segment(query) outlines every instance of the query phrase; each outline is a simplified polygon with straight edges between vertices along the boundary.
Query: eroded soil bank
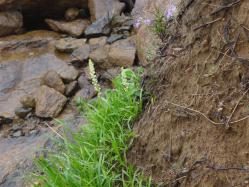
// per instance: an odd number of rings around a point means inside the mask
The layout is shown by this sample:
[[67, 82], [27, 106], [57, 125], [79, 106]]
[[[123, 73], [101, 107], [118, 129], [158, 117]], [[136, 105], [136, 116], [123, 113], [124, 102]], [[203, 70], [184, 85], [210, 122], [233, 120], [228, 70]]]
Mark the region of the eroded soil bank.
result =
[[102, 89], [112, 88], [111, 80], [120, 73], [120, 67], [136, 68], [138, 66], [133, 28], [133, 22], [130, 12], [133, 7], [133, 1], [127, 1], [111, 0], [107, 1], [97, 0], [82, 0], [70, 1], [64, 0], [48, 1], [44, 0], [40, 1], [13, 0], [0, 2], [0, 126], [0, 186], [9, 187], [26, 186], [27, 171], [31, 171], [33, 164], [33, 159], [43, 153], [39, 150], [46, 148], [51, 148], [51, 136], [55, 137], [57, 131], [61, 132], [62, 127], [53, 119], [65, 120], [73, 130], [86, 123], [78, 112], [76, 105], [78, 97], [87, 100], [94, 99], [97, 94], [91, 82], [91, 78], [89, 74], [88, 62], [90, 58], [94, 61], [98, 80]]
[[[136, 124], [134, 129], [137, 135], [134, 144], [129, 153], [130, 162], [143, 169], [147, 175], [152, 175], [155, 182], [160, 183], [164, 186], [201, 187], [217, 187], [248, 186], [249, 159], [248, 118], [249, 113], [248, 108], [248, 85], [249, 45], [248, 41], [249, 31], [249, 1], [233, 1], [214, 0], [208, 1], [192, 0], [181, 2], [179, 8], [180, 12], [176, 20], [171, 22], [169, 28], [170, 36], [164, 40], [159, 54], [149, 69], [151, 70], [146, 81], [146, 87], [155, 99], [146, 108], [140, 120]], [[140, 38], [144, 38], [145, 31], [139, 28]], [[144, 11], [148, 10], [151, 2], [147, 1]]]

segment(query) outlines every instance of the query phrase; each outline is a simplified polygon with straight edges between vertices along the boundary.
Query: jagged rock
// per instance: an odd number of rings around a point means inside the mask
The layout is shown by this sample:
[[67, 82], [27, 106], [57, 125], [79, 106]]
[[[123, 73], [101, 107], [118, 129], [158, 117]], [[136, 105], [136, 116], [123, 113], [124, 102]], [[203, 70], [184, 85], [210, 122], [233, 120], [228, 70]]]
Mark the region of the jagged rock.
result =
[[58, 50], [60, 52], [67, 53], [71, 53], [78, 48], [79, 48], [85, 45], [86, 41], [86, 39], [81, 39], [67, 38], [63, 38], [61, 39], [56, 42], [55, 41], [55, 46], [56, 50]]
[[61, 75], [60, 76], [65, 82], [69, 82], [73, 81], [77, 79], [79, 75], [79, 71], [72, 66], [65, 66], [61, 67], [57, 72]]
[[97, 95], [97, 93], [93, 86], [88, 79], [84, 76], [80, 76], [78, 80], [78, 84], [81, 89], [81, 90], [78, 91], [74, 97], [73, 100], [77, 100], [78, 97], [80, 97], [87, 100], [92, 98]]
[[19, 107], [15, 109], [15, 113], [17, 117], [18, 116], [20, 118], [24, 119], [32, 110], [32, 108], [20, 107]]
[[97, 48], [100, 46], [103, 46], [107, 44], [107, 37], [106, 36], [102, 36], [102, 37], [95, 38], [91, 38], [89, 41], [89, 45], [90, 45], [94, 48], [96, 49]]
[[107, 46], [100, 47], [90, 53], [89, 58], [92, 59], [95, 64], [99, 67], [105, 69], [111, 68], [112, 66], [113, 65], [109, 62], [108, 55], [110, 50], [110, 46], [109, 45], [105, 45]]
[[85, 36], [88, 37], [92, 37], [97, 36], [106, 35], [110, 34], [111, 30], [111, 28], [109, 26], [110, 20], [111, 20], [109, 16], [104, 16], [100, 18], [94, 22], [89, 26], [87, 28], [85, 31]]
[[76, 81], [74, 81], [72, 82], [67, 85], [66, 84], [66, 89], [65, 94], [66, 96], [70, 96], [73, 95], [73, 94], [77, 88], [78, 82]]
[[24, 95], [24, 96], [20, 98], [20, 102], [24, 107], [29, 108], [35, 108], [36, 103], [35, 98], [34, 96], [30, 95]]
[[21, 13], [17, 11], [7, 11], [3, 12], [0, 12], [0, 36], [3, 36], [17, 33], [22, 28], [23, 24], [23, 17]]
[[111, 15], [111, 16], [120, 15], [124, 9], [125, 8], [125, 4], [120, 2], [117, 0], [90, 0], [88, 1], [88, 5], [90, 12], [92, 22], [93, 21], [95, 21], [104, 16]]
[[116, 42], [110, 46], [110, 50], [108, 56], [108, 62], [114, 65], [115, 66], [127, 67], [131, 67], [134, 63], [136, 54], [135, 42], [134, 44], [133, 38], [126, 38], [128, 39], [120, 40]]
[[44, 76], [42, 82], [42, 84], [46, 85], [51, 88], [53, 88], [57, 91], [63, 94], [64, 94], [65, 90], [65, 86], [60, 76], [56, 71], [52, 70], [48, 71]]
[[90, 24], [89, 20], [82, 19], [78, 19], [73, 21], [57, 21], [50, 19], [45, 19], [46, 23], [48, 24], [51, 29], [57, 32], [59, 32], [67, 34], [73, 37], [79, 37], [83, 34], [85, 30]]
[[70, 62], [71, 63], [75, 65], [76, 65], [80, 66], [82, 62], [88, 59], [89, 58], [90, 50], [90, 46], [86, 44], [87, 45], [84, 45], [81, 47], [75, 50], [74, 51], [71, 55], [71, 59], [72, 58]]
[[37, 116], [46, 118], [51, 117], [51, 118], [56, 117], [58, 116], [63, 109], [67, 101], [67, 98], [57, 91], [52, 88], [50, 88], [46, 86], [42, 86], [37, 90], [36, 99], [36, 112], [35, 112]]
[[107, 43], [110, 44], [111, 44], [119, 40], [124, 39], [125, 39], [125, 36], [121, 34], [113, 34], [107, 39]]
[[76, 19], [79, 15], [80, 14], [80, 10], [77, 8], [70, 8], [66, 10], [65, 14], [65, 18], [67, 21], [71, 21]]

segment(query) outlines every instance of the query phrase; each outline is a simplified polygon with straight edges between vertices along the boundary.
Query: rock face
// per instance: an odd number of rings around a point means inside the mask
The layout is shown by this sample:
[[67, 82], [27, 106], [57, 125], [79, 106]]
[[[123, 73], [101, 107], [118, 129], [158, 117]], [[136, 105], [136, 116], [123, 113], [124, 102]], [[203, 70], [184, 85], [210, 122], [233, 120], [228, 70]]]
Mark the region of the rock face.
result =
[[0, 12], [0, 37], [3, 36], [17, 33], [22, 27], [23, 25], [23, 18], [21, 13], [17, 11], [8, 11], [4, 12]]
[[41, 86], [39, 90], [38, 88], [36, 99], [36, 114], [37, 116], [46, 118], [53, 117], [51, 118], [56, 117], [59, 115], [67, 101], [67, 98], [60, 93], [53, 89], [46, 86]]
[[35, 157], [35, 155], [37, 148], [43, 148], [43, 146], [47, 140], [47, 136], [43, 134], [44, 135], [39, 135], [31, 137], [20, 137], [13, 139], [14, 138], [4, 139], [0, 139], [0, 148], [1, 152], [0, 157], [0, 182], [1, 186], [12, 187], [21, 187], [25, 186], [24, 182], [22, 178], [24, 174], [24, 172], [31, 168], [33, 160]]
[[125, 4], [120, 2], [117, 0], [90, 0], [88, 1], [88, 5], [90, 12], [92, 22], [93, 21], [95, 21], [102, 17], [106, 16], [109, 14], [111, 16], [120, 15], [123, 10], [124, 10], [125, 6]]
[[37, 1], [31, 0], [1, 0], [0, 3], [0, 10], [11, 10], [20, 9], [20, 7], [25, 14], [34, 15], [34, 14], [43, 16], [44, 17], [54, 17], [54, 15], [59, 15], [63, 16], [66, 9], [70, 7], [85, 8], [87, 8], [87, 0], [41, 0]]
[[46, 85], [51, 88], [53, 88], [57, 91], [63, 94], [64, 94], [65, 90], [65, 86], [62, 80], [57, 72], [53, 70], [51, 70], [47, 72], [44, 76], [43, 81], [42, 79], [42, 84]]
[[73, 37], [79, 37], [83, 34], [85, 30], [90, 24], [91, 23], [87, 20], [82, 19], [78, 19], [73, 21], [57, 21], [50, 19], [45, 19], [46, 22], [53, 31], [64, 33], [69, 35]]

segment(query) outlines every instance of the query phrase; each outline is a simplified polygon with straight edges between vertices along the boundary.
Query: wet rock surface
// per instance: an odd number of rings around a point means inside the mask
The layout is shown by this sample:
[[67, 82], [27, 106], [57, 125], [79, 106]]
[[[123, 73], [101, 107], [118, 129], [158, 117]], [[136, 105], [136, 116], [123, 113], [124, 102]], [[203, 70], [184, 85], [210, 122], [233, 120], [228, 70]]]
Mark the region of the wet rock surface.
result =
[[[0, 45], [0, 81], [0, 116], [3, 116], [11, 118], [14, 117], [15, 109], [16, 108], [21, 106], [20, 99], [23, 96], [27, 94], [33, 94], [36, 89], [40, 86], [42, 77], [46, 73], [50, 70], [54, 70], [60, 74], [62, 78], [69, 79], [76, 79], [77, 75], [76, 70], [74, 71], [73, 67], [69, 67], [65, 60], [61, 56], [61, 59], [56, 53], [55, 55], [53, 44], [55, 40], [60, 37], [56, 33], [44, 31], [37, 31], [21, 35], [2, 38]], [[75, 72], [72, 76], [70, 72]]]

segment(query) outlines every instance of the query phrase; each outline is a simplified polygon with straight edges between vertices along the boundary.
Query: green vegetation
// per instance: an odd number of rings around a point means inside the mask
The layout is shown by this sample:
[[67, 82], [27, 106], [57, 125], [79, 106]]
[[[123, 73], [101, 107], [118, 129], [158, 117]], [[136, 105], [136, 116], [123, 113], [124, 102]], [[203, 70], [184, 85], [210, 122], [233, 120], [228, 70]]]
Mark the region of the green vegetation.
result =
[[152, 27], [153, 32], [157, 35], [162, 39], [163, 39], [167, 36], [168, 32], [167, 27], [167, 21], [166, 21], [164, 13], [159, 10], [159, 8], [157, 8], [154, 15], [154, 21]]
[[139, 186], [151, 186], [150, 180], [145, 180], [139, 172], [133, 167], [128, 164], [126, 160], [126, 153], [130, 145], [129, 144], [133, 136], [131, 125], [134, 119], [138, 116], [142, 109], [142, 91], [140, 74], [127, 69], [123, 69], [121, 75], [116, 78], [113, 82], [115, 88], [112, 90], [108, 90], [104, 93], [100, 94], [98, 98], [88, 103], [81, 100], [77, 103], [79, 108], [84, 110], [84, 114], [89, 124], [82, 127], [82, 131], [78, 133], [73, 133], [71, 138], [64, 136], [62, 141], [58, 146], [59, 151], [50, 152], [48, 158], [40, 158], [37, 162], [39, 173], [37, 175], [40, 186], [57, 187], [100, 187], [123, 186], [128, 187]]

